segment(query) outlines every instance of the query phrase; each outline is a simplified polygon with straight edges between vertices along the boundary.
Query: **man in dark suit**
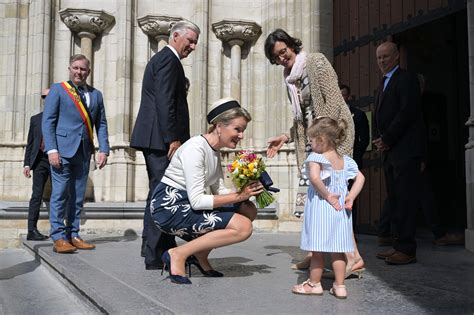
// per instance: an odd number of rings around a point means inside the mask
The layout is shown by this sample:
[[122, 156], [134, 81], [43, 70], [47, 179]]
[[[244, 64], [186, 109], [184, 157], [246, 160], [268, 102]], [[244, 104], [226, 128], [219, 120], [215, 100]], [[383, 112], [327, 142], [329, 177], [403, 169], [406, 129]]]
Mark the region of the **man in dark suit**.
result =
[[353, 104], [350, 87], [342, 83], [339, 87], [342, 95], [351, 112], [354, 123], [355, 130], [355, 134], [353, 152], [353, 157], [358, 166], [359, 170], [363, 168], [362, 161], [363, 163], [363, 155], [365, 152], [370, 141], [369, 123], [365, 112], [355, 107]]
[[[344, 100], [349, 107], [351, 112], [354, 123], [354, 128], [355, 132], [354, 135], [353, 158], [357, 164], [360, 171], [363, 167], [363, 156], [366, 151], [368, 145], [370, 141], [370, 136], [369, 125], [367, 117], [365, 113], [361, 110], [355, 107], [353, 104], [350, 87], [342, 83], [339, 87]], [[354, 228], [355, 229], [357, 222], [358, 212], [357, 205], [355, 202], [352, 209], [353, 220], [352, 220]], [[349, 183], [349, 190], [352, 186], [352, 179]]]
[[150, 199], [156, 186], [160, 181], [173, 155], [179, 146], [190, 138], [189, 121], [189, 112], [186, 97], [186, 81], [184, 71], [180, 59], [186, 58], [196, 47], [200, 31], [198, 27], [189, 21], [180, 21], [173, 26], [170, 32], [169, 44], [151, 58], [146, 67], [144, 74], [140, 107], [131, 138], [130, 146], [143, 152], [149, 180], [149, 189], [144, 216], [144, 223], [142, 247], [142, 257], [145, 253], [145, 265], [147, 270], [160, 269], [162, 265], [161, 252], [177, 245], [173, 236], [161, 233], [153, 222], [150, 212]]
[[377, 258], [384, 259], [386, 263], [398, 265], [416, 262], [416, 243], [415, 239], [416, 225], [416, 215], [418, 203], [417, 189], [421, 183], [422, 161], [426, 142], [420, 102], [420, 92], [416, 75], [400, 68], [398, 64], [399, 60], [399, 54], [396, 44], [389, 42], [383, 42], [376, 50], [377, 61], [383, 77], [376, 99], [375, 118], [375, 129], [377, 135], [373, 143], [377, 149], [383, 153], [384, 172], [386, 181], [388, 202], [398, 237], [394, 242], [393, 248], [377, 254]]
[[50, 204], [50, 211], [51, 237], [54, 242], [53, 250], [58, 253], [68, 253], [73, 252], [77, 249], [86, 250], [94, 249], [95, 245], [86, 242], [79, 236], [80, 226], [80, 216], [83, 205], [90, 165], [91, 156], [94, 151], [94, 128], [96, 129], [99, 151], [96, 163], [99, 169], [103, 168], [106, 164], [109, 150], [107, 123], [102, 93], [98, 90], [86, 84], [87, 77], [90, 73], [90, 61], [83, 55], [78, 55], [71, 56], [68, 69], [70, 81], [66, 81], [53, 84], [46, 100], [42, 120], [42, 128], [45, 147], [51, 167], [52, 189]]
[[[28, 214], [28, 229], [27, 240], [41, 241], [47, 239], [48, 237], [40, 233], [37, 228], [37, 224], [39, 217], [41, 203], [45, 185], [50, 175], [50, 167], [47, 155], [44, 150], [44, 145], [41, 126], [42, 116], [43, 112], [41, 112], [31, 117], [26, 148], [25, 152], [23, 173], [25, 177], [29, 178], [33, 177], [32, 194], [30, 200]], [[49, 89], [44, 89], [41, 94], [41, 98], [44, 100], [49, 93]], [[30, 173], [33, 172], [33, 176]]]

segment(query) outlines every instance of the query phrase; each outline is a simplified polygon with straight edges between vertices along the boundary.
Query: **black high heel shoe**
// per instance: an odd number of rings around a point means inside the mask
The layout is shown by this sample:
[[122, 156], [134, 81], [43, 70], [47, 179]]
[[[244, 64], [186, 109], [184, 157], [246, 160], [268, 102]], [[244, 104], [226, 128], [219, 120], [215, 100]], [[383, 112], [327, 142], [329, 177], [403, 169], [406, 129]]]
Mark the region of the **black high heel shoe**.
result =
[[188, 277], [184, 276], [177, 275], [173, 275], [171, 272], [171, 259], [169, 254], [168, 251], [165, 251], [162, 256], [163, 266], [163, 268], [161, 273], [163, 276], [163, 271], [165, 270], [165, 266], [167, 269], [168, 267], [169, 277], [173, 283], [182, 284], [192, 284]]
[[222, 277], [225, 275], [222, 273], [212, 269], [210, 270], [204, 270], [200, 264], [198, 260], [195, 256], [189, 256], [186, 262], [188, 266], [189, 274], [190, 278], [191, 276], [191, 265], [195, 265], [199, 270], [205, 277]]

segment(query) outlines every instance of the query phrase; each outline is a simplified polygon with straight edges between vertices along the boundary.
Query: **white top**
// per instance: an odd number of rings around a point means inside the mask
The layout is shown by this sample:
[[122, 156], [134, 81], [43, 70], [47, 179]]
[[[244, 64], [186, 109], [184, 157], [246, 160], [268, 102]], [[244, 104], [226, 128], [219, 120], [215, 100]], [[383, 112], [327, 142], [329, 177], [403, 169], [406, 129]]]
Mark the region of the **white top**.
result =
[[[213, 149], [202, 135], [193, 137], [180, 146], [173, 156], [167, 169], [162, 179], [162, 182], [177, 189], [186, 190], [192, 208], [196, 210], [213, 209], [214, 195], [228, 194], [232, 191], [224, 186], [224, 180], [221, 163], [220, 152]], [[206, 188], [209, 187], [212, 194], [206, 194]]]

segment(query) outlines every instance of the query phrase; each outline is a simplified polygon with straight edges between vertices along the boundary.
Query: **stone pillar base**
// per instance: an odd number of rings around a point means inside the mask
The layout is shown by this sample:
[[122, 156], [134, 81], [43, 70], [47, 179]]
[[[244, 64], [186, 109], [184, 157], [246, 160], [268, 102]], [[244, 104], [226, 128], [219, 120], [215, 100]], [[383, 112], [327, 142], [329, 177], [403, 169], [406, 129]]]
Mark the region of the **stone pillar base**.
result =
[[466, 229], [465, 232], [465, 245], [466, 249], [474, 253], [474, 229]]

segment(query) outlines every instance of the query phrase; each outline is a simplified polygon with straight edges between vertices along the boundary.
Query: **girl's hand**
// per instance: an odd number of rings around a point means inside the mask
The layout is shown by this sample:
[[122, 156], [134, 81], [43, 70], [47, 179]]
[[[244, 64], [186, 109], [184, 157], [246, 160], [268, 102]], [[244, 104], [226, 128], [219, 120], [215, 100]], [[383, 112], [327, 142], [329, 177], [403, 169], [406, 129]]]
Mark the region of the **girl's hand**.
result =
[[351, 197], [346, 197], [345, 200], [345, 209], [350, 210], [352, 210], [353, 204], [354, 203], [354, 199], [350, 198]]
[[342, 210], [342, 206], [340, 205], [339, 200], [340, 195], [332, 193], [329, 193], [328, 197], [327, 198], [328, 203], [334, 208], [338, 211]]
[[276, 137], [272, 137], [268, 139], [267, 143], [268, 143], [267, 151], [266, 153], [268, 158], [273, 158], [280, 149], [284, 144], [284, 143], [288, 141], [288, 137], [286, 135], [282, 134], [282, 135]]

